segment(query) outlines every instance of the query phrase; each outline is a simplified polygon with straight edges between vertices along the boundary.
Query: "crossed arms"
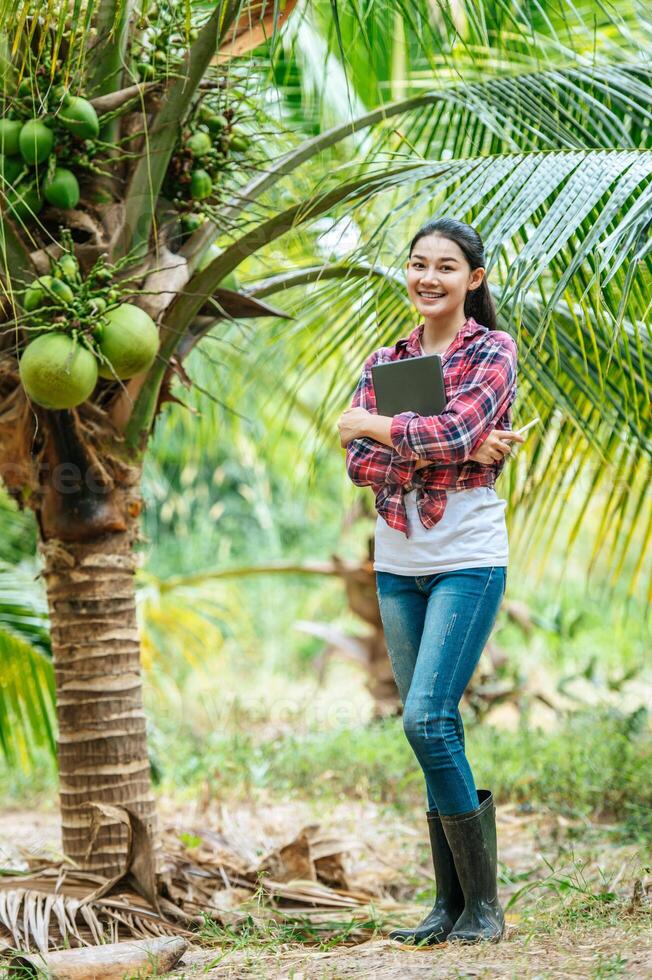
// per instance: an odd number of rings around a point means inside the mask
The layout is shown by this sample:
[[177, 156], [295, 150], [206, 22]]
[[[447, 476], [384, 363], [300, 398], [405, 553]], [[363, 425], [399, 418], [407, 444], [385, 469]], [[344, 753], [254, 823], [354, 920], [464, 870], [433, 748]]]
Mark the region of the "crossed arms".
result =
[[412, 479], [419, 460], [427, 464], [455, 464], [467, 461], [492, 432], [494, 420], [501, 416], [513, 398], [516, 383], [517, 349], [513, 338], [504, 331], [492, 331], [471, 358], [471, 362], [454, 397], [447, 403], [446, 410], [438, 415], [422, 416], [410, 411], [401, 413], [390, 419], [378, 415], [370, 370], [377, 357], [377, 351], [367, 358], [350, 407], [362, 407], [373, 415], [365, 422], [365, 430], [346, 445], [346, 465], [349, 478], [358, 486], [391, 483], [403, 485]]

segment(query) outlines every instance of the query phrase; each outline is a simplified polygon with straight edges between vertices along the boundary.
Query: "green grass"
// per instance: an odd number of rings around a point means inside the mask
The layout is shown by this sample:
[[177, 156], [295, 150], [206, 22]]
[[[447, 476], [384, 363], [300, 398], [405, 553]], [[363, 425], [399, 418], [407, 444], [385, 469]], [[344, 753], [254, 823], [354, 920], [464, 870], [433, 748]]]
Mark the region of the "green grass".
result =
[[[371, 800], [404, 812], [424, 801], [422, 774], [403, 733], [401, 719], [390, 719], [367, 726], [329, 731], [310, 731], [298, 737], [289, 732], [270, 740], [259, 740], [254, 732], [194, 735], [178, 726], [168, 732], [158, 728], [151, 733], [163, 787], [169, 792], [194, 793], [198, 786], [207, 784], [214, 795], [245, 798], [257, 795], [302, 798], [332, 802], [351, 798]], [[568, 716], [553, 734], [538, 728], [510, 732], [487, 724], [466, 725], [466, 749], [478, 786], [492, 788], [497, 802], [515, 801], [527, 807], [547, 808], [567, 816], [618, 824], [618, 835], [630, 840], [652, 835], [652, 728], [643, 708], [631, 715], [604, 708], [580, 711]]]
[[[311, 729], [299, 736], [290, 731], [267, 740], [255, 729], [221, 733], [196, 733], [176, 720], [174, 726], [151, 728], [150, 745], [156, 781], [164, 792], [191, 797], [204, 785], [218, 798], [306, 798], [329, 805], [347, 799], [370, 800], [403, 813], [425, 802], [422, 774], [403, 732], [400, 717], [368, 725], [330, 730]], [[523, 808], [545, 808], [572, 818], [616, 825], [615, 837], [626, 840], [649, 839], [652, 835], [652, 726], [644, 708], [628, 716], [612, 708], [585, 709], [567, 716], [555, 732], [523, 727], [517, 731], [499, 729], [486, 722], [466, 725], [466, 749], [478, 787], [491, 787], [497, 802], [516, 801]], [[55, 799], [57, 774], [45, 753], [36, 771], [29, 775], [0, 769], [0, 789], [5, 805], [27, 805], [44, 798]], [[569, 836], [591, 832], [569, 827]]]

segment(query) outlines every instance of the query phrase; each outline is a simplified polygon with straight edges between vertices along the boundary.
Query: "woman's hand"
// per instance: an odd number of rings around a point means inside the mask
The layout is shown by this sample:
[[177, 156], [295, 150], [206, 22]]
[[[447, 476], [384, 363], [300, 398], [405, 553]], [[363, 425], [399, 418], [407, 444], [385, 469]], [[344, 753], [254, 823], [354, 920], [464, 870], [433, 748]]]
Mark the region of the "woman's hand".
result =
[[345, 410], [338, 421], [338, 425], [342, 447], [346, 447], [351, 440], [363, 436], [367, 422], [372, 413], [361, 407], [353, 407]]
[[509, 442], [516, 442], [523, 443], [525, 440], [524, 436], [512, 431], [493, 429], [487, 438], [478, 449], [467, 458], [486, 465], [500, 460], [505, 456], [511, 453], [512, 447]]

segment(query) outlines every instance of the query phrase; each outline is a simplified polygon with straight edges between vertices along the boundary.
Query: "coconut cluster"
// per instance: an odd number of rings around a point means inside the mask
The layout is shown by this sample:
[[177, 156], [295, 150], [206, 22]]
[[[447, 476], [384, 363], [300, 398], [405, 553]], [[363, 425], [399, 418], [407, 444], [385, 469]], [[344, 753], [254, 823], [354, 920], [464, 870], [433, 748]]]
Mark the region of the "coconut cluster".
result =
[[39, 213], [45, 200], [53, 206], [64, 210], [76, 207], [80, 197], [79, 183], [73, 170], [60, 164], [67, 156], [79, 163], [82, 146], [87, 153], [92, 147], [92, 142], [99, 134], [99, 120], [93, 105], [81, 96], [73, 96], [64, 90], [56, 91], [49, 101], [58, 100], [55, 111], [35, 116], [30, 82], [22, 82], [8, 114], [0, 119], [0, 174], [9, 212], [15, 220], [23, 222]]
[[168, 73], [177, 71], [187, 50], [188, 45], [197, 39], [198, 33], [197, 29], [187, 24], [187, 10], [184, 4], [172, 2], [149, 3], [143, 1], [136, 25], [138, 30], [131, 48], [133, 67], [143, 81], [150, 81], [159, 76], [161, 72]]
[[197, 107], [181, 133], [181, 138], [168, 167], [165, 189], [169, 197], [181, 208], [191, 206], [184, 219], [184, 230], [191, 232], [199, 225], [203, 202], [214, 202], [224, 172], [227, 168], [231, 154], [245, 154], [249, 147], [249, 137], [243, 130], [233, 124], [230, 109], [222, 114], [205, 102]]
[[74, 408], [90, 397], [99, 379], [124, 381], [149, 368], [158, 352], [159, 337], [156, 325], [149, 315], [134, 304], [122, 301], [119, 292], [109, 283], [113, 273], [100, 263], [83, 281], [74, 255], [66, 254], [53, 265], [51, 273], [35, 279], [25, 291], [22, 302], [24, 314], [22, 321], [25, 330], [34, 336], [24, 349], [19, 364], [21, 382], [30, 400], [44, 408], [57, 410]]

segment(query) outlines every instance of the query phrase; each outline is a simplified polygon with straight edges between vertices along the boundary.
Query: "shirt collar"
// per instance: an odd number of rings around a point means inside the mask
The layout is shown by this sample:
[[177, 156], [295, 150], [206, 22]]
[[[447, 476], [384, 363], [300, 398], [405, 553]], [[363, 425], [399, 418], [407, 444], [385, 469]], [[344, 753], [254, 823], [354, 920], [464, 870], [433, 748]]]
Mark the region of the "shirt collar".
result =
[[[403, 349], [408, 356], [422, 356], [420, 344], [422, 337], [425, 323], [421, 322], [408, 336], [397, 341], [395, 347], [396, 351], [399, 357]], [[486, 332], [488, 328], [478, 323], [473, 317], [469, 317], [454, 339], [456, 342], [459, 338], [462, 343], [480, 333]]]

